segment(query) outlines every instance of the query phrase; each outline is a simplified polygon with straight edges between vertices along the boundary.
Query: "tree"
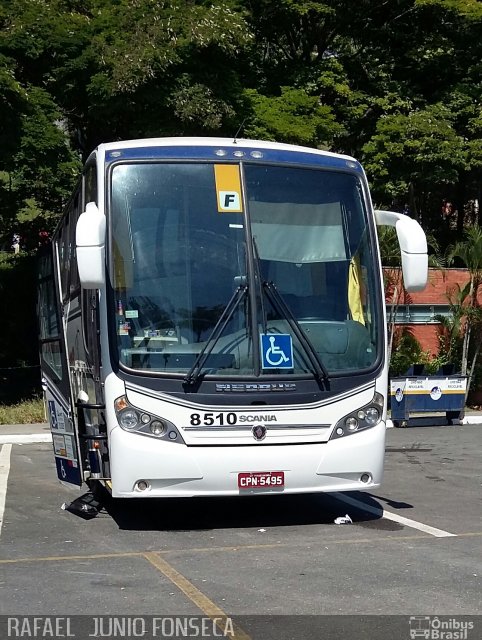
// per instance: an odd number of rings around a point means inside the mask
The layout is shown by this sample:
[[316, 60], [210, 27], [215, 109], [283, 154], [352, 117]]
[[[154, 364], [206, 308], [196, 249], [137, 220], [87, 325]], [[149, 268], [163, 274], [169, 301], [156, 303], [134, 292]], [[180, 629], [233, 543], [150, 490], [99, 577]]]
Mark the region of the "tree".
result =
[[396, 230], [392, 227], [382, 226], [377, 229], [383, 270], [385, 297], [386, 304], [388, 308], [387, 327], [388, 325], [388, 359], [391, 360], [391, 356], [394, 348], [397, 342], [396, 337], [396, 315], [400, 304], [406, 304], [410, 302], [409, 295], [403, 286], [400, 251]]
[[23, 90], [24, 103], [22, 110], [18, 115], [18, 123], [15, 135], [11, 142], [10, 154], [2, 160], [3, 170], [0, 174], [0, 191], [2, 218], [2, 235], [8, 240], [13, 230], [20, 232], [30, 249], [37, 246], [37, 235], [41, 227], [53, 228], [76, 182], [81, 167], [80, 158], [70, 147], [68, 138], [62, 128], [61, 112], [48, 93], [43, 88], [27, 86]]
[[445, 363], [452, 363], [460, 368], [465, 313], [464, 302], [468, 294], [469, 282], [463, 287], [456, 285], [453, 290], [447, 292], [447, 297], [449, 304], [449, 315], [436, 315], [435, 319], [439, 324], [437, 331], [439, 343], [439, 356], [443, 358]]
[[436, 104], [421, 110], [384, 116], [379, 119], [376, 133], [363, 149], [366, 169], [372, 177], [375, 193], [380, 195], [386, 203], [406, 198], [413, 216], [422, 221], [426, 220], [430, 197], [434, 191], [443, 192], [443, 186], [457, 182], [459, 175], [467, 168], [467, 157], [462, 137], [458, 136], [451, 123], [449, 110], [443, 104]]
[[[464, 232], [464, 239], [449, 247], [448, 252], [449, 263], [453, 263], [455, 259], [459, 259], [467, 268], [469, 272], [469, 284], [460, 291], [457, 302], [457, 315], [461, 316], [463, 320], [460, 326], [463, 333], [461, 361], [461, 373], [468, 376], [467, 391], [469, 389], [482, 344], [481, 338], [482, 326], [482, 309], [478, 299], [482, 282], [482, 229], [478, 227], [471, 227]], [[476, 342], [475, 348], [471, 349], [474, 336], [479, 338]]]
[[[168, 3], [150, 0], [120, 0], [114, 3], [103, 0], [92, 0], [89, 27], [90, 41], [80, 55], [61, 71], [71, 80], [71, 88], [64, 101], [72, 128], [81, 142], [85, 154], [98, 144], [109, 140], [170, 135], [212, 135], [226, 132], [233, 136], [241, 121], [237, 115], [245, 104], [239, 74], [245, 64], [245, 51], [252, 43], [252, 35], [234, 0], [219, 2], [172, 0]], [[63, 88], [55, 83], [55, 90], [60, 99]]]
[[[388, 307], [388, 315], [387, 319], [388, 329], [388, 358], [392, 358], [392, 353], [398, 348], [400, 339], [410, 333], [405, 327], [401, 330], [397, 330], [396, 323], [397, 312], [400, 305], [408, 305], [412, 304], [412, 298], [405, 288], [403, 282], [403, 275], [401, 267], [401, 259], [400, 248], [395, 227], [382, 226], [377, 229], [383, 272], [385, 296], [385, 300]], [[430, 251], [429, 260], [429, 266], [439, 269], [444, 269], [447, 260], [440, 256], [440, 251], [438, 243], [433, 234], [427, 233], [427, 244]], [[410, 335], [412, 346], [415, 338]]]
[[288, 143], [319, 147], [330, 147], [336, 135], [340, 133], [342, 127], [337, 123], [330, 107], [321, 105], [316, 97], [310, 96], [302, 89], [286, 87], [281, 87], [281, 94], [277, 96], [265, 96], [254, 90], [246, 90], [245, 94], [250, 101], [253, 114], [248, 123], [244, 128], [245, 134], [249, 137], [273, 140], [281, 140]]

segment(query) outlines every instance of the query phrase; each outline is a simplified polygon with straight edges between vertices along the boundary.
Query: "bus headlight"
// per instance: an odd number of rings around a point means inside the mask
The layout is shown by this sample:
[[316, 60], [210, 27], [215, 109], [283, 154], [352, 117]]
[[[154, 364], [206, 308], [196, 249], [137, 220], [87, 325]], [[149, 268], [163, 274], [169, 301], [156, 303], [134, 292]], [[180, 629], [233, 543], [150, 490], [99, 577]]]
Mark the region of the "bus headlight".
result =
[[381, 417], [381, 413], [378, 407], [373, 406], [367, 408], [366, 413], [365, 420], [368, 426], [374, 426], [380, 422]]
[[360, 431], [368, 429], [379, 424], [383, 414], [383, 406], [384, 400], [382, 394], [376, 393], [371, 403], [354, 411], [347, 415], [337, 422], [331, 435], [330, 440], [336, 439], [356, 433]]
[[345, 426], [348, 430], [350, 432], [356, 431], [357, 430], [359, 426], [359, 422], [358, 421], [355, 417], [351, 416], [345, 420]]
[[158, 420], [153, 420], [150, 425], [150, 430], [152, 434], [158, 437], [164, 434], [166, 430], [166, 426], [165, 425], [162, 421]]
[[119, 416], [119, 420], [120, 426], [126, 429], [130, 430], [135, 428], [139, 423], [139, 414], [133, 409], [129, 408], [122, 411]]
[[176, 426], [163, 418], [148, 413], [130, 404], [126, 395], [117, 398], [114, 402], [114, 406], [117, 419], [119, 425], [122, 429], [142, 435], [146, 436], [155, 437], [156, 439], [173, 441], [184, 444], [184, 441]]

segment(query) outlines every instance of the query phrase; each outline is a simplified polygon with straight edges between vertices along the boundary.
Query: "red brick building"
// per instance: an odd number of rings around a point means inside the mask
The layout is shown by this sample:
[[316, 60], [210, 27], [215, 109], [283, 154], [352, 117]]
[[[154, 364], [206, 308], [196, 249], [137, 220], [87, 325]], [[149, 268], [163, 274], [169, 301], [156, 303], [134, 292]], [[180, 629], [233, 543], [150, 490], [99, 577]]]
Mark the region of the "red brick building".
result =
[[[424, 351], [429, 351], [435, 356], [438, 352], [437, 327], [438, 323], [434, 316], [450, 314], [448, 294], [456, 289], [458, 284], [461, 288], [469, 281], [469, 272], [465, 269], [449, 269], [443, 270], [429, 269], [428, 283], [424, 291], [407, 294], [400, 300], [395, 317], [395, 321], [397, 325], [405, 324], [412, 329], [414, 335], [420, 343]], [[389, 290], [387, 297], [387, 316], [392, 302], [392, 291]], [[478, 295], [482, 304], [482, 294]]]

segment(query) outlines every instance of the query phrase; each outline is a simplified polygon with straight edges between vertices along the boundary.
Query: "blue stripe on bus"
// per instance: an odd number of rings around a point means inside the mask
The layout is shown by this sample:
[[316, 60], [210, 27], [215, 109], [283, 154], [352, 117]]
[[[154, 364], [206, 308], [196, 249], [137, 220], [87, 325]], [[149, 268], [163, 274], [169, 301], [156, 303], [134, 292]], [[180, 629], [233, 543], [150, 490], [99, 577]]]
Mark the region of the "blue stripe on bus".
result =
[[[348, 169], [354, 169], [361, 172], [361, 167], [358, 162], [335, 156], [321, 155], [295, 151], [262, 148], [260, 149], [245, 147], [234, 148], [218, 146], [150, 146], [112, 150], [106, 152], [105, 159], [106, 163], [122, 160], [149, 159], [212, 160], [219, 162], [248, 160], [250, 162], [269, 162], [321, 166], [331, 168]], [[251, 151], [262, 151], [263, 158], [254, 158], [250, 155]], [[225, 156], [218, 156], [214, 153], [218, 148], [223, 148], [227, 151]], [[239, 159], [233, 155], [234, 151], [243, 151], [246, 155]]]

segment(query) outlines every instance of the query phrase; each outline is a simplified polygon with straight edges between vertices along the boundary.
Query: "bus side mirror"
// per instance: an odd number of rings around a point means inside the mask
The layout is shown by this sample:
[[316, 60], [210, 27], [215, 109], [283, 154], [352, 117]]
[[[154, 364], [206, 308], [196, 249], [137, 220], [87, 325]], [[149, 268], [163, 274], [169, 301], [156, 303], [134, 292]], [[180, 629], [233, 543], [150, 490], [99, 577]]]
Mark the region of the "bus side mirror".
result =
[[413, 292], [423, 290], [427, 284], [428, 272], [428, 259], [426, 237], [424, 232], [419, 223], [403, 214], [380, 210], [375, 210], [375, 218], [377, 225], [385, 225], [395, 227], [400, 247], [404, 287], [409, 292]]
[[101, 214], [97, 206], [94, 202], [88, 202], [86, 206], [85, 210], [79, 217], [76, 228], [76, 247], [79, 276], [82, 288], [89, 289], [94, 289], [99, 288], [105, 284], [105, 245], [106, 225], [105, 216]]

